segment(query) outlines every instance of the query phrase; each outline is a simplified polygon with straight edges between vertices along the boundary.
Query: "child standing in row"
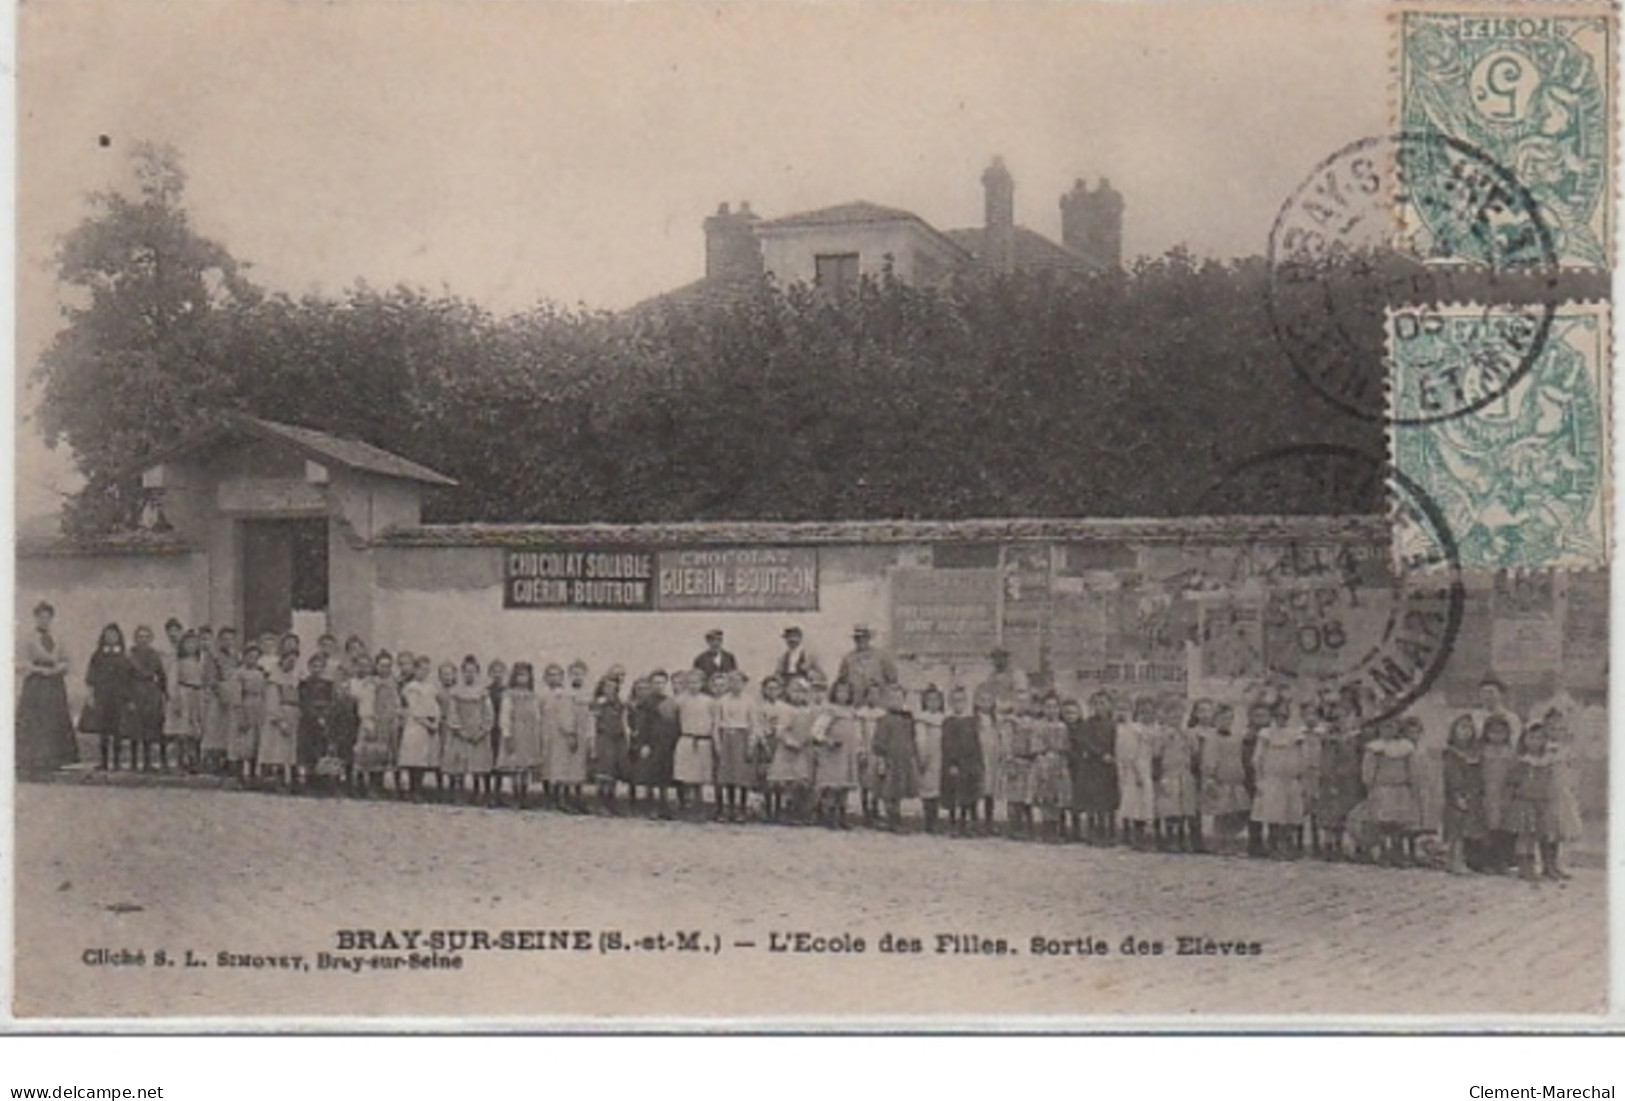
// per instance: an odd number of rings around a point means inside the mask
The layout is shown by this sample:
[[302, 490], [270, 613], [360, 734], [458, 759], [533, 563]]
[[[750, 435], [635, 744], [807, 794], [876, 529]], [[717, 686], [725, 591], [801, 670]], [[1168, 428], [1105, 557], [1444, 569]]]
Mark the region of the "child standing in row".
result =
[[1512, 741], [1512, 727], [1506, 712], [1490, 711], [1482, 718], [1480, 755], [1484, 795], [1484, 814], [1486, 838], [1483, 856], [1484, 870], [1498, 875], [1507, 872], [1514, 857], [1515, 834], [1510, 825], [1509, 787], [1517, 760], [1517, 753]]
[[[1070, 804], [1071, 782], [1067, 766], [1068, 736], [1062, 701], [1051, 691], [1042, 699], [1040, 715], [1031, 724], [1031, 740], [1032, 760], [1030, 786], [1030, 801], [1041, 817], [1041, 836], [1046, 842], [1057, 843], [1063, 840], [1064, 817]], [[1069, 701], [1074, 713], [1079, 710], [1075, 701]]]
[[1008, 829], [1007, 836], [1014, 838], [1032, 836], [1033, 820], [1031, 810], [1034, 726], [1031, 695], [1027, 689], [1017, 689], [1012, 695], [1011, 713], [997, 715], [1001, 736], [1002, 767]]
[[873, 749], [874, 734], [879, 721], [885, 715], [883, 686], [871, 685], [866, 689], [856, 713], [859, 730], [859, 747], [857, 763], [862, 818], [865, 825], [872, 828], [879, 821], [879, 781]]
[[1377, 828], [1379, 836], [1379, 861], [1402, 867], [1408, 863], [1407, 841], [1420, 824], [1419, 786], [1417, 774], [1417, 747], [1411, 736], [1411, 729], [1403, 721], [1386, 725], [1387, 732], [1366, 745], [1361, 776], [1368, 793], [1369, 819]]
[[450, 719], [443, 750], [442, 771], [453, 776], [458, 787], [466, 781], [469, 787], [469, 802], [477, 802], [483, 797], [488, 805], [493, 799], [490, 738], [494, 720], [490, 696], [481, 679], [481, 665], [474, 655], [466, 655], [461, 666], [461, 678], [450, 690]]
[[177, 723], [179, 764], [187, 771], [196, 772], [201, 762], [201, 748], [203, 732], [203, 697], [205, 681], [205, 665], [200, 647], [200, 636], [194, 632], [185, 632], [180, 641], [175, 673], [178, 714]]
[[312, 781], [319, 779], [318, 789], [325, 793], [340, 776], [344, 764], [331, 745], [331, 724], [335, 703], [334, 685], [326, 676], [327, 655], [319, 650], [311, 654], [307, 664], [307, 676], [298, 684], [299, 721], [296, 756], [306, 778]]
[[[383, 776], [390, 766], [390, 746], [386, 736], [381, 733], [377, 720], [378, 684], [374, 659], [362, 654], [351, 658], [348, 667], [349, 676], [344, 691], [353, 702], [356, 731], [352, 779], [356, 792], [368, 798], [383, 790]], [[379, 662], [386, 661], [389, 655], [379, 655]], [[389, 665], [391, 680], [393, 670]]]
[[851, 682], [839, 678], [831, 688], [829, 700], [822, 720], [815, 730], [816, 752], [815, 775], [819, 793], [819, 818], [829, 828], [847, 830], [847, 799], [854, 775], [856, 746], [858, 738], [858, 723]]
[[1289, 725], [1289, 704], [1282, 699], [1271, 709], [1271, 725], [1260, 731], [1254, 753], [1256, 788], [1251, 818], [1265, 827], [1264, 851], [1269, 857], [1288, 858], [1300, 855], [1302, 850], [1302, 829], [1306, 813], [1305, 796], [1313, 768], [1305, 724]]
[[590, 707], [590, 718], [593, 737], [589, 759], [590, 772], [595, 782], [598, 806], [601, 813], [617, 816], [616, 793], [617, 780], [628, 775], [628, 735], [627, 706], [620, 695], [626, 672], [622, 666], [616, 665], [611, 667], [595, 686]]
[[502, 733], [497, 762], [497, 797], [500, 802], [502, 778], [509, 780], [516, 807], [523, 809], [527, 806], [530, 777], [539, 766], [542, 758], [543, 737], [541, 705], [535, 687], [533, 666], [527, 662], [515, 662], [508, 684], [502, 694], [497, 724]]
[[754, 733], [759, 721], [757, 704], [745, 694], [746, 678], [742, 672], [735, 670], [725, 675], [726, 687], [717, 704], [717, 780], [728, 821], [743, 822], [746, 818], [748, 794], [755, 782], [755, 765], [752, 758]]
[[1153, 766], [1156, 778], [1155, 800], [1163, 847], [1172, 851], [1192, 851], [1200, 846], [1198, 811], [1196, 762], [1197, 726], [1211, 724], [1212, 702], [1198, 699], [1187, 720], [1178, 697], [1170, 697], [1164, 703], [1162, 722], [1153, 747]]
[[765, 708], [773, 750], [767, 777], [770, 795], [768, 821], [799, 821], [804, 809], [805, 790], [812, 768], [810, 747], [807, 743], [811, 724], [807, 712], [807, 683], [799, 677], [790, 680], [784, 701], [770, 701]]
[[128, 658], [122, 627], [109, 623], [100, 634], [97, 648], [88, 662], [85, 675], [89, 696], [78, 725], [80, 733], [98, 735], [100, 751], [100, 766], [103, 771], [118, 770], [121, 741], [129, 724], [127, 717], [132, 687], [132, 669]]
[[977, 734], [982, 756], [983, 787], [981, 800], [983, 833], [990, 836], [993, 832], [996, 803], [1007, 798], [1004, 763], [1008, 747], [1005, 743], [1005, 727], [997, 713], [997, 694], [992, 688], [984, 685], [977, 688], [973, 703], [973, 712], [977, 726]]
[[946, 718], [944, 697], [940, 689], [932, 683], [921, 692], [921, 709], [915, 716], [915, 746], [917, 757], [919, 796], [923, 802], [924, 826], [926, 833], [935, 833], [937, 828], [942, 785], [942, 756], [943, 726]]
[[414, 658], [412, 677], [401, 690], [403, 727], [396, 763], [396, 789], [414, 802], [422, 799], [424, 775], [439, 766], [440, 750], [439, 727], [441, 711], [437, 691], [431, 680], [433, 665], [428, 657]]
[[[718, 723], [717, 700], [701, 690], [704, 674], [696, 669], [678, 672], [674, 677], [679, 735], [673, 766], [673, 778], [676, 782], [680, 815], [703, 814], [703, 788], [715, 784], [715, 739]], [[714, 816], [720, 818], [723, 811], [722, 801], [719, 795]]]
[[1450, 726], [1443, 755], [1444, 806], [1443, 815], [1443, 836], [1447, 846], [1447, 869], [1453, 874], [1465, 874], [1469, 869], [1469, 857], [1476, 863], [1476, 847], [1484, 836], [1484, 790], [1482, 762], [1474, 715], [1468, 712], [1458, 716]]
[[543, 676], [543, 686], [538, 694], [542, 717], [544, 792], [551, 807], [571, 813], [580, 813], [586, 809], [581, 797], [587, 774], [585, 738], [576, 725], [576, 710], [574, 698], [566, 683], [566, 672], [563, 666], [554, 663], [546, 666]]
[[1119, 803], [1118, 780], [1115, 759], [1116, 724], [1112, 714], [1111, 698], [1104, 692], [1097, 692], [1089, 698], [1089, 716], [1078, 722], [1068, 722], [1069, 768], [1072, 785], [1072, 836], [1074, 840], [1086, 840], [1092, 844], [1112, 844], [1116, 837], [1115, 820]]
[[1520, 878], [1536, 883], [1540, 877], [1560, 881], [1570, 877], [1559, 866], [1559, 852], [1562, 836], [1558, 773], [1560, 761], [1543, 724], [1538, 722], [1530, 725], [1520, 740], [1517, 761], [1509, 788], [1508, 828], [1515, 834], [1515, 848]]
[[1145, 849], [1147, 824], [1155, 816], [1155, 786], [1152, 767], [1155, 733], [1152, 724], [1156, 713], [1155, 700], [1148, 696], [1134, 699], [1130, 721], [1119, 724], [1114, 748], [1120, 796], [1119, 812], [1124, 824], [1124, 838], [1137, 849]]
[[241, 719], [228, 738], [228, 760], [234, 763], [239, 780], [245, 786], [252, 783], [255, 776], [259, 750], [259, 736], [266, 720], [268, 678], [262, 665], [263, 654], [258, 643], [250, 641], [245, 647], [235, 678], [237, 682], [235, 692], [241, 703]]
[[1248, 790], [1245, 742], [1233, 732], [1235, 716], [1233, 707], [1221, 704], [1214, 707], [1212, 727], [1198, 727], [1198, 743], [1200, 778], [1200, 811], [1212, 820], [1216, 850], [1225, 853], [1241, 852], [1244, 847], [1241, 842], [1251, 810], [1251, 798]]
[[1310, 793], [1311, 847], [1314, 853], [1330, 860], [1342, 859], [1343, 840], [1349, 816], [1366, 796], [1363, 778], [1363, 750], [1355, 730], [1344, 721], [1342, 701], [1330, 698], [1322, 703], [1320, 721], [1311, 733], [1316, 763], [1316, 789]]
[[950, 827], [956, 836], [966, 836], [974, 826], [977, 806], [982, 797], [984, 760], [979, 739], [978, 717], [969, 713], [969, 697], [964, 685], [955, 685], [949, 694], [950, 714], [942, 726], [943, 800], [948, 810]]
[[886, 689], [887, 711], [876, 723], [872, 747], [876, 769], [877, 793], [885, 811], [885, 828], [893, 832], [901, 832], [901, 801], [918, 797], [918, 762], [915, 749], [914, 718], [907, 709], [905, 691], [899, 686], [893, 685]]
[[[296, 788], [298, 779], [298, 734], [300, 718], [297, 654], [290, 651], [281, 654], [276, 669], [269, 675], [266, 693], [266, 722], [260, 733], [258, 761], [261, 773], [268, 773], [285, 789]], [[187, 649], [184, 638], [182, 652]], [[184, 669], [179, 675], [184, 679]]]

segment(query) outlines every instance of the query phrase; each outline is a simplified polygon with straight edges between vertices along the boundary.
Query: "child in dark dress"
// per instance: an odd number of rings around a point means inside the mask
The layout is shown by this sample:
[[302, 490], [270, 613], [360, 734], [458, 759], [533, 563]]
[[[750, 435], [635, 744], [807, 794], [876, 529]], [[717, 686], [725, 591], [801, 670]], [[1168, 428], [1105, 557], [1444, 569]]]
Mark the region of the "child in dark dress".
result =
[[1483, 869], [1494, 874], [1506, 874], [1514, 857], [1515, 835], [1509, 824], [1510, 783], [1518, 754], [1512, 743], [1512, 726], [1505, 713], [1491, 712], [1483, 718], [1480, 732], [1480, 756], [1483, 790], [1486, 837], [1483, 849]]
[[948, 811], [950, 828], [955, 836], [966, 836], [971, 830], [983, 789], [983, 760], [976, 716], [970, 712], [968, 692], [963, 685], [957, 685], [950, 692], [949, 701], [951, 714], [942, 723], [942, 779], [941, 798]]
[[591, 708], [593, 731], [589, 762], [596, 789], [597, 805], [600, 812], [613, 816], [619, 813], [616, 803], [616, 787], [627, 768], [628, 707], [621, 695], [626, 670], [621, 665], [611, 667], [595, 687]]
[[134, 633], [134, 643], [128, 655], [131, 673], [130, 701], [126, 713], [132, 755], [131, 766], [149, 772], [153, 767], [153, 750], [162, 740], [167, 688], [167, 674], [161, 657], [153, 646], [154, 634], [150, 627], [139, 626]]
[[668, 695], [669, 677], [663, 670], [655, 670], [649, 675], [647, 695], [634, 715], [634, 751], [633, 772], [635, 780], [645, 788], [652, 800], [651, 809], [655, 816], [662, 819], [670, 819], [669, 793], [673, 780], [673, 760], [680, 733], [676, 704]]
[[1081, 837], [1092, 844], [1114, 845], [1116, 838], [1115, 820], [1119, 804], [1118, 780], [1114, 753], [1116, 728], [1110, 695], [1097, 691], [1088, 701], [1090, 715], [1075, 722], [1068, 722], [1069, 761], [1072, 784], [1072, 835], [1075, 840]]
[[85, 681], [90, 693], [79, 723], [80, 732], [99, 736], [100, 768], [104, 771], [117, 771], [120, 765], [122, 735], [127, 724], [126, 713], [130, 703], [134, 672], [127, 654], [123, 630], [114, 622], [102, 629], [98, 647], [87, 665]]
[[1484, 792], [1482, 762], [1474, 715], [1468, 711], [1458, 716], [1449, 727], [1447, 744], [1443, 752], [1443, 776], [1444, 790], [1443, 833], [1448, 849], [1447, 868], [1453, 874], [1466, 874], [1470, 864], [1477, 862], [1477, 847], [1484, 835]]
[[885, 811], [885, 829], [895, 832], [902, 831], [901, 800], [917, 798], [919, 793], [918, 762], [914, 733], [915, 718], [906, 706], [906, 696], [901, 686], [891, 685], [886, 692], [887, 713], [877, 721], [871, 751], [875, 759], [879, 787], [878, 795]]
[[[490, 698], [493, 723], [491, 738], [492, 769], [494, 774], [501, 752], [501, 740], [502, 734], [500, 722], [502, 700], [508, 675], [507, 665], [500, 660], [493, 660], [487, 667], [489, 681], [487, 690]], [[492, 777], [492, 804], [497, 803], [501, 784], [497, 777]]]
[[321, 650], [313, 652], [307, 662], [308, 675], [298, 684], [298, 762], [314, 780], [312, 786], [317, 793], [325, 795], [334, 793], [343, 775], [343, 763], [332, 742], [332, 720], [336, 702], [335, 684], [326, 677], [327, 657]]

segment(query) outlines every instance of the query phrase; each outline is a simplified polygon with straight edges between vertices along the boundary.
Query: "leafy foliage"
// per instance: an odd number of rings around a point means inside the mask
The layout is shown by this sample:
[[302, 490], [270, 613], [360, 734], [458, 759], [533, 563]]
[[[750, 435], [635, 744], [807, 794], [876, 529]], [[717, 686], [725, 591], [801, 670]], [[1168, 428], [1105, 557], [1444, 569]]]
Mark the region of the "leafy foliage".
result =
[[[1383, 454], [1382, 426], [1341, 413], [1299, 380], [1269, 325], [1267, 264], [1260, 259], [1201, 261], [1180, 250], [1106, 277], [979, 273], [933, 289], [874, 279], [838, 301], [805, 287], [768, 288], [723, 304], [665, 305], [612, 314], [544, 306], [502, 318], [459, 298], [357, 286], [335, 298], [270, 295], [249, 284], [225, 249], [190, 228], [174, 156], [146, 149], [138, 196], [96, 195], [97, 212], [63, 242], [60, 277], [84, 298], [40, 364], [46, 435], [69, 445], [89, 481], [71, 516], [77, 531], [128, 525], [139, 498], [128, 480], [142, 458], [226, 409], [357, 436], [447, 472], [463, 484], [429, 502], [433, 520], [540, 521], [1168, 515], [1190, 512], [1224, 474], [1257, 453], [1302, 442], [1335, 443]], [[1381, 507], [1366, 494], [1330, 503], [1352, 512]]]

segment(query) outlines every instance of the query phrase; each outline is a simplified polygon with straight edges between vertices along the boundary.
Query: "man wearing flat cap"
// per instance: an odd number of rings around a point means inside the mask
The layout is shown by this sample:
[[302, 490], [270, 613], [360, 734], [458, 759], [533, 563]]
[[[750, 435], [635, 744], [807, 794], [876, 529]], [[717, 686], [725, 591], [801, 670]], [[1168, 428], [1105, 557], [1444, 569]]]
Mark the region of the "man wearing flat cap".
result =
[[1029, 692], [1030, 686], [1026, 675], [1021, 669], [1012, 667], [1010, 651], [1001, 645], [990, 652], [989, 657], [993, 665], [993, 672], [976, 688], [976, 694], [992, 698], [1001, 711], [1008, 709], [1019, 694]]
[[722, 628], [713, 628], [705, 634], [706, 649], [696, 656], [693, 662], [693, 668], [702, 672], [708, 680], [717, 673], [730, 673], [739, 668], [735, 656], [723, 647], [724, 635]]
[[817, 657], [805, 646], [802, 628], [792, 624], [781, 633], [786, 647], [777, 662], [774, 673], [785, 682], [798, 677], [810, 681], [827, 681]]
[[854, 700], [862, 702], [872, 687], [896, 685], [899, 679], [896, 663], [890, 655], [873, 644], [873, 631], [865, 624], [854, 625], [853, 633], [854, 647], [841, 661], [837, 679], [847, 681], [852, 687]]

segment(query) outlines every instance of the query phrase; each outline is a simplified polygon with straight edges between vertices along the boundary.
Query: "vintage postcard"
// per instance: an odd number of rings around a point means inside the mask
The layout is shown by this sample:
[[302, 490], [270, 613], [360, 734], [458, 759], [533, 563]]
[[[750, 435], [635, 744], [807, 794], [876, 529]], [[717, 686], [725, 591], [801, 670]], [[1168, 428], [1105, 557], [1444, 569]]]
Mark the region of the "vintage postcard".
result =
[[8, 1027], [988, 1029], [1617, 1029], [1625, 1001], [1611, 982], [1609, 681], [1618, 17], [1611, 4], [1298, 2], [536, 3], [29, 0], [20, 6], [14, 749], [8, 752], [14, 926]]

